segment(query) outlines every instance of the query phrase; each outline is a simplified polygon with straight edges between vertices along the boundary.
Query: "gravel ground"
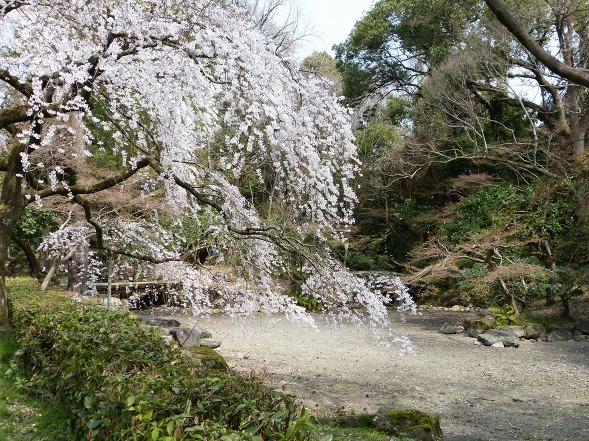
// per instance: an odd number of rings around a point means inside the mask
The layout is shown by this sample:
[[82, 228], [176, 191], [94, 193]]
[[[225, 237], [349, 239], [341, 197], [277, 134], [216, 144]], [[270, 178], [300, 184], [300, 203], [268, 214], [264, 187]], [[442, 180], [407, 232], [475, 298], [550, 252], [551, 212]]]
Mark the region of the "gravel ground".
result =
[[279, 317], [253, 317], [245, 319], [233, 319], [223, 316], [200, 318], [197, 324], [224, 341], [219, 351], [236, 371], [260, 375], [273, 387], [295, 394], [305, 406], [320, 415], [342, 412], [373, 412], [385, 405], [416, 408], [440, 415], [445, 441], [519, 440], [589, 441], [589, 342], [565, 342], [551, 343], [523, 341], [519, 348], [501, 349], [475, 346], [472, 338], [462, 335], [444, 335], [437, 332], [444, 323], [460, 323], [470, 313], [447, 311], [428, 311], [419, 316], [408, 316], [405, 323], [400, 322], [397, 313], [390, 315], [397, 333], [408, 336], [418, 349], [415, 355], [398, 356], [397, 348], [378, 345], [365, 329], [349, 324], [334, 329], [323, 316], [316, 315], [317, 330], [304, 328]]

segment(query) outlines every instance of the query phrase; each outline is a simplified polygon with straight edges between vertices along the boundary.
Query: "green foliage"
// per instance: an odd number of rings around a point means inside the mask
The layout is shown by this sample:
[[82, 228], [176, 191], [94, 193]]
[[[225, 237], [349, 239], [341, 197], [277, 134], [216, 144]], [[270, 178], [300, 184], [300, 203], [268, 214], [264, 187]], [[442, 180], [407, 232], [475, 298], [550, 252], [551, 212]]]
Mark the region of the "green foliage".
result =
[[16, 354], [21, 377], [16, 381], [29, 390], [67, 406], [72, 417], [72, 430], [75, 438], [103, 440], [203, 440], [207, 439], [246, 440], [293, 440], [304, 439], [311, 425], [309, 416], [298, 408], [292, 397], [269, 389], [260, 382], [217, 371], [209, 371], [193, 363], [179, 351], [165, 344], [159, 335], [142, 330], [134, 317], [91, 305], [77, 304], [60, 295], [40, 293], [35, 282], [27, 279], [10, 280], [9, 292], [12, 300], [11, 315], [20, 349]]
[[391, 125], [395, 126], [399, 126], [403, 121], [409, 117], [410, 113], [410, 107], [411, 103], [406, 99], [401, 98], [393, 96], [387, 100], [386, 105], [385, 113], [386, 119]]
[[505, 305], [501, 307], [492, 307], [488, 309], [492, 316], [491, 328], [499, 328], [508, 326], [512, 326], [519, 325], [517, 326], [525, 325], [525, 321], [521, 317], [516, 316], [515, 312], [512, 307], [508, 305]]
[[290, 285], [285, 291], [285, 294], [289, 296], [294, 300], [295, 300], [296, 304], [304, 308], [309, 311], [320, 311], [325, 307], [319, 300], [312, 297], [308, 295], [302, 295], [302, 289], [300, 284], [295, 282]]
[[464, 199], [459, 203], [454, 211], [454, 219], [442, 225], [442, 231], [452, 244], [456, 244], [492, 227], [502, 227], [509, 230], [509, 222], [518, 207], [526, 202], [526, 195], [513, 186], [506, 184], [495, 185], [483, 187], [477, 190], [470, 196]]
[[356, 23], [348, 39], [343, 43], [335, 47], [338, 68], [343, 75], [344, 95], [350, 99], [355, 99], [386, 85], [405, 87], [411, 83], [415, 72], [406, 68], [405, 64], [406, 60], [413, 60], [412, 68], [418, 65], [425, 66], [438, 63], [445, 59], [452, 49], [461, 40], [468, 23], [474, 21], [478, 15], [480, 2], [472, 0], [467, 1], [423, 0], [414, 1], [379, 0], [363, 18]]
[[[377, 120], [373, 120], [366, 126], [356, 131], [356, 139], [358, 147], [360, 159], [366, 161], [376, 156], [385, 154], [393, 148], [397, 139], [397, 132], [394, 126], [385, 121]], [[368, 162], [366, 165], [370, 167], [372, 164]]]
[[38, 245], [41, 238], [48, 230], [55, 226], [55, 221], [56, 215], [54, 211], [46, 210], [41, 210], [31, 206], [28, 206], [24, 211], [15, 226], [14, 229], [15, 234], [21, 238], [31, 241], [35, 246]]
[[[589, 235], [589, 226], [587, 222], [587, 211], [579, 203], [577, 190], [573, 193], [558, 185], [552, 188], [546, 183], [540, 181], [521, 187], [506, 183], [481, 187], [462, 200], [453, 211], [451, 218], [442, 225], [442, 232], [453, 245], [469, 240], [485, 231], [495, 230], [505, 233], [513, 233], [516, 239], [533, 239], [538, 238], [549, 241], [554, 248], [554, 252], [562, 262], [573, 261], [582, 264], [589, 261], [589, 244], [580, 238]], [[530, 256], [532, 251], [519, 248], [520, 257]]]
[[300, 68], [306, 72], [318, 73], [326, 76], [333, 81], [337, 82], [341, 82], [341, 76], [336, 66], [336, 60], [331, 55], [326, 52], [314, 52], [302, 61]]
[[66, 441], [70, 440], [68, 433], [68, 416], [65, 410], [54, 403], [46, 403], [26, 394], [22, 389], [16, 387], [11, 360], [18, 349], [15, 339], [10, 335], [0, 336], [0, 440], [21, 441], [40, 441], [50, 439], [56, 441]]

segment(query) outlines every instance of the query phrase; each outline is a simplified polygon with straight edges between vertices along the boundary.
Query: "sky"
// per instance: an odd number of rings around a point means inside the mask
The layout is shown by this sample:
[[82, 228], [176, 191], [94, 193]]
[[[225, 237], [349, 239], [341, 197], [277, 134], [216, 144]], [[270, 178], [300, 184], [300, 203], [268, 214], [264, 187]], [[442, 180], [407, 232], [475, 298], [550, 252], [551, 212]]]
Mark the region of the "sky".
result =
[[326, 51], [333, 54], [330, 48], [335, 44], [340, 43], [344, 41], [357, 21], [362, 17], [363, 13], [370, 9], [375, 0], [297, 0], [303, 13], [314, 28], [314, 32], [319, 37], [308, 37], [303, 46], [299, 51], [298, 55], [301, 59], [315, 51]]

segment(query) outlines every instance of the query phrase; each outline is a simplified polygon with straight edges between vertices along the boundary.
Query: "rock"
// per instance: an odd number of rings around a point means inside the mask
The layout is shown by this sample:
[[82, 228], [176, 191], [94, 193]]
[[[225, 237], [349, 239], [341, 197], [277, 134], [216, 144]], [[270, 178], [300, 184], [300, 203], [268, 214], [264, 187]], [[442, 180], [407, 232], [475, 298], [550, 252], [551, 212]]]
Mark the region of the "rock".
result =
[[508, 327], [501, 328], [499, 329], [504, 329], [513, 332], [518, 338], [522, 338], [525, 337], [526, 334], [524, 329], [520, 326], [506, 326]]
[[511, 331], [502, 329], [490, 329], [481, 334], [479, 334], [478, 338], [481, 342], [487, 346], [491, 346], [496, 343], [501, 342], [506, 346], [511, 346], [515, 347], [519, 346], [519, 340], [515, 333]]
[[[123, 308], [124, 306], [122, 300], [117, 297], [112, 297], [110, 301], [110, 307], [113, 308]], [[105, 298], [100, 300], [101, 305], [106, 307], [108, 303], [108, 300], [109, 299]]]
[[459, 311], [461, 310], [461, 306], [459, 305], [455, 305], [450, 309], [453, 311]]
[[589, 319], [583, 319], [576, 323], [575, 327], [575, 331], [576, 330], [580, 332], [584, 335], [589, 335]]
[[426, 413], [413, 409], [390, 409], [385, 411], [380, 411], [375, 417], [373, 422], [374, 427], [392, 436], [399, 436], [403, 434], [410, 438], [414, 438], [423, 441], [437, 441], [442, 440], [442, 431], [440, 425], [439, 417], [434, 414]]
[[496, 348], [505, 348], [505, 347], [504, 343], [500, 341], [500, 342], [495, 343], [491, 345], [491, 347]]
[[202, 339], [211, 338], [212, 336], [212, 335], [209, 331], [204, 329], [200, 329], [201, 340]]
[[165, 328], [172, 328], [181, 326], [180, 322], [174, 319], [154, 316], [137, 315], [136, 317], [141, 321], [147, 325]]
[[181, 347], [195, 347], [200, 346], [200, 331], [195, 327], [191, 329], [177, 327], [169, 328], [169, 334], [172, 335]]
[[457, 334], [462, 333], [464, 332], [464, 328], [463, 326], [455, 325], [451, 325], [445, 324], [439, 331], [440, 333], [445, 334]]
[[[200, 341], [200, 346], [205, 347], [207, 347], [213, 349], [220, 347], [222, 343], [222, 341], [218, 339], [207, 338], [201, 338]], [[201, 332], [201, 337], [202, 337], [202, 333]]]
[[482, 342], [477, 339], [478, 340], [474, 340], [473, 344], [479, 346], [484, 346]]
[[574, 337], [574, 341], [589, 341], [589, 335], [579, 334], [581, 335], [577, 335]]
[[568, 328], [558, 328], [549, 332], [547, 337], [547, 341], [551, 342], [558, 341], [566, 341], [571, 340], [574, 338], [572, 330]]
[[198, 347], [183, 348], [183, 351], [200, 364], [210, 369], [227, 371], [229, 368], [227, 363], [225, 359], [217, 352], [213, 349], [206, 347]]
[[474, 338], [478, 338], [479, 334], [484, 332], [491, 328], [488, 320], [482, 319], [478, 319], [471, 321], [465, 320], [464, 325], [465, 329], [468, 329], [468, 336]]
[[524, 338], [529, 339], [536, 339], [534, 340], [544, 339], [546, 336], [546, 332], [545, 328], [541, 325], [539, 324], [534, 323], [527, 325], [524, 330], [525, 332]]

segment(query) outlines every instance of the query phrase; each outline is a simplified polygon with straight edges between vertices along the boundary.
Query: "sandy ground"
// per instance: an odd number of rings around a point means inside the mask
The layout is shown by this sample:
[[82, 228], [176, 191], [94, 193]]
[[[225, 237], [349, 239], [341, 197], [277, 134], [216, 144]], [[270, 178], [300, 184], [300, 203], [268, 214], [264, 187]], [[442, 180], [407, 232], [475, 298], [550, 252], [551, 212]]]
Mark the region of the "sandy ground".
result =
[[417, 347], [416, 355], [398, 356], [397, 348], [379, 345], [364, 328], [349, 324], [334, 329], [323, 316], [316, 316], [317, 330], [300, 327], [280, 317], [256, 317], [245, 319], [231, 319], [220, 315], [198, 319], [198, 325], [224, 341], [219, 351], [235, 370], [246, 373], [255, 372], [275, 388], [295, 394], [305, 406], [320, 415], [342, 412], [373, 412], [386, 405], [417, 408], [440, 415], [445, 440], [455, 441], [480, 440], [497, 441], [519, 439], [526, 440], [589, 441], [589, 342], [522, 342], [519, 348], [500, 349], [475, 346], [472, 338], [462, 335], [444, 335], [437, 332], [444, 323], [461, 323], [467, 313], [448, 311], [431, 311], [419, 316], [409, 316], [403, 324], [395, 312], [391, 316], [396, 332], [409, 337]]

